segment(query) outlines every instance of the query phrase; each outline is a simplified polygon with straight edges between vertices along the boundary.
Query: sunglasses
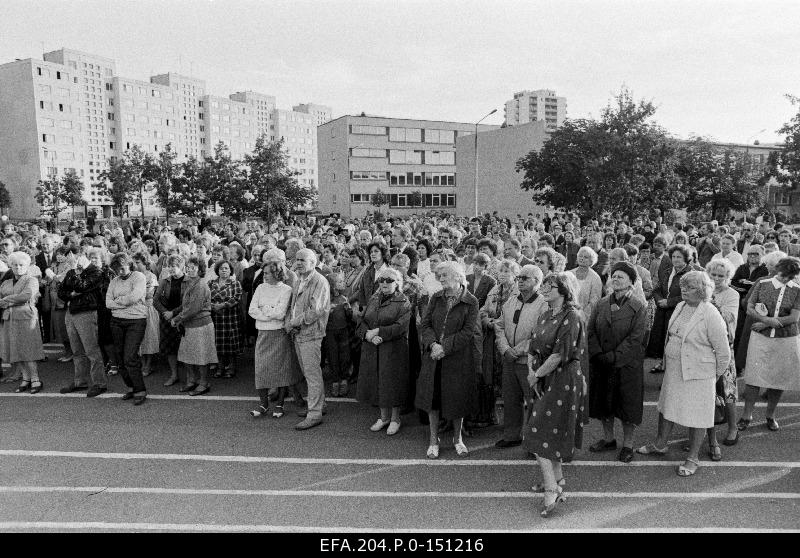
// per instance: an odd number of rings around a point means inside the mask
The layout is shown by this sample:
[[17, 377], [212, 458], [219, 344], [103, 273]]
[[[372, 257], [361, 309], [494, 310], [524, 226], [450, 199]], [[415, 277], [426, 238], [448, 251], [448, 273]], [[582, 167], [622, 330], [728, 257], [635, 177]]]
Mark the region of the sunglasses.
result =
[[384, 284], [388, 284], [393, 283], [396, 281], [392, 278], [388, 277], [383, 277], [378, 279], [378, 283]]

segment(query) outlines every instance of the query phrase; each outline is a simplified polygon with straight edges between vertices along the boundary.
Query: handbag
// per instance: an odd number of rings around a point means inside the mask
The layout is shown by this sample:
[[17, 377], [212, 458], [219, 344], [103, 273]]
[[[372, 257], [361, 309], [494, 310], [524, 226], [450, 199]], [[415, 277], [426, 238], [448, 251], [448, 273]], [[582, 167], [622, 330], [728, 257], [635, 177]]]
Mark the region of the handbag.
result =
[[724, 397], [717, 395], [715, 397], [714, 420], [714, 424], [718, 425], [722, 424], [726, 422], [726, 406]]

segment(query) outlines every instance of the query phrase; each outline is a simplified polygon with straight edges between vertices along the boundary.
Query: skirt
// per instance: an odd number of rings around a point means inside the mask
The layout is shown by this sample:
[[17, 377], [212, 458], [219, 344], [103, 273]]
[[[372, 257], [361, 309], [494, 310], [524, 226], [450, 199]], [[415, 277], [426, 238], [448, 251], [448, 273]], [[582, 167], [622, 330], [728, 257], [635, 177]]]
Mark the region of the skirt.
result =
[[177, 328], [174, 327], [166, 320], [159, 318], [159, 339], [160, 353], [164, 355], [173, 355], [178, 353], [179, 348], [181, 341], [181, 336]]
[[754, 331], [750, 337], [747, 353], [747, 367], [745, 373], [745, 384], [762, 388], [775, 389], [785, 391], [800, 391], [800, 336], [777, 338], [770, 338]]
[[300, 382], [303, 378], [291, 338], [283, 329], [276, 330], [259, 330], [255, 346], [254, 359], [255, 389], [263, 389], [290, 386]]
[[44, 358], [43, 345], [38, 319], [38, 315], [34, 314], [32, 318], [24, 320], [4, 320], [0, 325], [0, 357], [5, 363], [28, 362], [35, 362]]
[[177, 356], [178, 361], [191, 365], [201, 366], [218, 363], [215, 342], [215, 335], [213, 322], [203, 326], [188, 328], [185, 329], [185, 335], [181, 338]]
[[157, 311], [151, 304], [147, 306], [148, 313], [145, 332], [140, 346], [139, 355], [147, 355], [158, 354], [160, 351], [160, 317]]
[[665, 419], [682, 426], [690, 428], [714, 428], [715, 397], [716, 391], [716, 378], [689, 380], [684, 380], [682, 374], [682, 364], [680, 358], [680, 339], [673, 335], [665, 351], [665, 371], [658, 403], [658, 411], [663, 415]]

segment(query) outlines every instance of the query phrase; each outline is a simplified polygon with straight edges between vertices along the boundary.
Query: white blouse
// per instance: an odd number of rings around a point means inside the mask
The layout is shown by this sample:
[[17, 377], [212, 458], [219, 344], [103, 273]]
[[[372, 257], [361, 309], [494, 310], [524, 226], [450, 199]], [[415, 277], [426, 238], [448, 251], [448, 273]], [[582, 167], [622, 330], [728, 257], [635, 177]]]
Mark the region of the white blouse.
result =
[[284, 327], [284, 319], [288, 310], [292, 292], [292, 288], [284, 283], [280, 283], [273, 285], [262, 283], [257, 288], [254, 294], [249, 307], [249, 315], [256, 320], [256, 329], [261, 330], [278, 330]]

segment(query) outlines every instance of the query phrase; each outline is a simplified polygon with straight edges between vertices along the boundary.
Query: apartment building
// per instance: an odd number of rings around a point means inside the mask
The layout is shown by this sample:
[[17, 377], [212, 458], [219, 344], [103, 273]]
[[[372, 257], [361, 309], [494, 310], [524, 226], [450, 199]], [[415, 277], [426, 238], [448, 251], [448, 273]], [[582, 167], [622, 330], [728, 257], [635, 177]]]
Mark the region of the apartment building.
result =
[[[376, 209], [371, 203], [373, 195], [379, 190], [388, 197], [389, 204], [380, 209], [395, 214], [409, 214], [433, 209], [455, 211], [460, 190], [460, 183], [456, 171], [457, 159], [456, 146], [458, 138], [474, 133], [475, 124], [464, 123], [362, 116], [343, 116], [317, 127], [319, 170], [319, 210], [323, 213], [338, 213], [344, 216], [363, 216]], [[479, 131], [498, 129], [492, 125], [479, 125]], [[415, 191], [421, 194], [420, 203], [415, 203]]]
[[505, 121], [507, 126], [513, 126], [536, 121], [545, 121], [547, 132], [551, 132], [561, 125], [566, 117], [566, 98], [557, 96], [555, 91], [546, 89], [531, 91], [527, 90], [515, 93], [512, 100], [505, 102]]
[[[61, 49], [44, 54], [43, 60], [29, 59], [0, 64], [0, 179], [9, 189], [13, 202], [10, 212], [12, 217], [29, 219], [39, 217], [40, 210], [34, 198], [38, 181], [58, 176], [71, 169], [83, 178], [85, 204], [107, 217], [111, 215], [111, 200], [101, 195], [95, 186], [110, 160], [136, 145], [155, 155], [169, 143], [180, 161], [212, 154], [215, 145], [221, 140], [229, 147], [233, 157], [240, 158], [252, 151], [259, 135], [266, 134], [270, 140], [284, 138], [290, 165], [301, 173], [300, 182], [314, 188], [317, 184], [316, 123], [330, 119], [331, 107], [309, 103], [295, 106], [298, 110], [276, 110], [276, 97], [247, 90], [222, 97], [209, 94], [204, 80], [171, 72], [150, 77], [148, 81], [117, 76], [115, 60], [70, 49]], [[160, 212], [151, 193], [144, 199], [147, 214]], [[137, 204], [130, 207], [132, 216], [140, 211]]]

